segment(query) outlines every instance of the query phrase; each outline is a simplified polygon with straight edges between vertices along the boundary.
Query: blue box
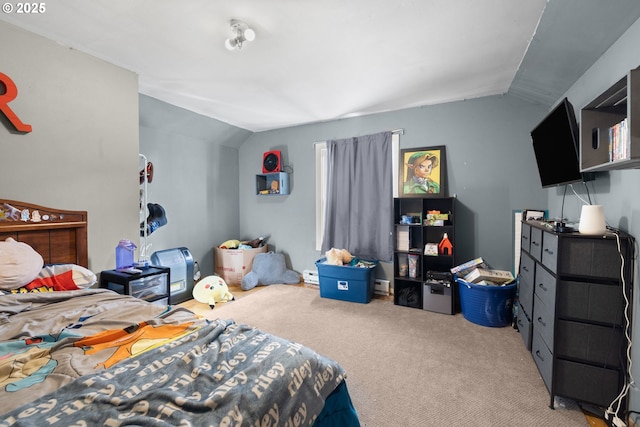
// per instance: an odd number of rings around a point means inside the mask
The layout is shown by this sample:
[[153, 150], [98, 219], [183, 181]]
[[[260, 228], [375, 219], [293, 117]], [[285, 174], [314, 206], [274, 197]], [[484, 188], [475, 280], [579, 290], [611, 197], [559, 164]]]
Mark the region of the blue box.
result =
[[344, 265], [343, 266], [326, 264], [326, 258], [321, 258], [315, 262], [318, 270], [320, 293], [321, 297], [360, 303], [369, 303], [374, 293], [375, 283], [375, 268], [377, 265], [377, 261], [366, 261], [374, 264], [369, 268]]

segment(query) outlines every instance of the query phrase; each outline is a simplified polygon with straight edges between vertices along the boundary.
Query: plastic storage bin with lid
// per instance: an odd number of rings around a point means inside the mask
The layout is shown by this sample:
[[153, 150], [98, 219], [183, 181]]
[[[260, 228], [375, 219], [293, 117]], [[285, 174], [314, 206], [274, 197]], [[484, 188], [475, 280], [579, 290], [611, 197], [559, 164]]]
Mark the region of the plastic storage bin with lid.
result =
[[378, 261], [363, 261], [364, 267], [345, 265], [335, 265], [326, 263], [326, 258], [321, 258], [315, 262], [318, 271], [320, 292], [321, 297], [360, 303], [368, 303], [372, 299], [375, 286], [375, 271]]

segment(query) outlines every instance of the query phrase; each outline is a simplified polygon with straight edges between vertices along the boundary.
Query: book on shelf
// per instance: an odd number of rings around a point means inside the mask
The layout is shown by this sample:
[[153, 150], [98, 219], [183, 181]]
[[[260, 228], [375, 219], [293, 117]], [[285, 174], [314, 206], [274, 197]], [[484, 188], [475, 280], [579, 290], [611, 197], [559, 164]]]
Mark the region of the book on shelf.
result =
[[626, 160], [630, 159], [630, 141], [628, 125], [628, 121], [626, 117], [625, 119], [618, 123], [608, 129], [609, 157], [609, 161], [613, 161]]
[[397, 250], [404, 251], [409, 251], [410, 243], [409, 245], [410, 240], [409, 233], [409, 227], [407, 226], [397, 227], [396, 236], [397, 241], [396, 244]]

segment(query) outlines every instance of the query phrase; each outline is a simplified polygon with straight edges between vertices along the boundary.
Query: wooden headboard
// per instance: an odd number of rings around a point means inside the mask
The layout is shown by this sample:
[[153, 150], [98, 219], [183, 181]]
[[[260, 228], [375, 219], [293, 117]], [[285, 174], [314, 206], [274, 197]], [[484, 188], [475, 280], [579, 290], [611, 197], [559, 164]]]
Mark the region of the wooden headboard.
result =
[[28, 244], [43, 257], [45, 264], [76, 264], [88, 268], [87, 233], [87, 212], [55, 209], [28, 203], [3, 199], [0, 199], [0, 240], [4, 241], [9, 237]]

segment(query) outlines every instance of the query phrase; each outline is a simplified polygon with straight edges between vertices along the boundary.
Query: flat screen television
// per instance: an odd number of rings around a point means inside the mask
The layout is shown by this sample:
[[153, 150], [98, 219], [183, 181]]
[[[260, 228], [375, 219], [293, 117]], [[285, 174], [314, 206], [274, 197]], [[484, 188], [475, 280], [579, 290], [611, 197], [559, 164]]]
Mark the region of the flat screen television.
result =
[[531, 131], [532, 141], [541, 183], [543, 188], [556, 186], [583, 181], [584, 177], [580, 171], [579, 156], [579, 142], [578, 127], [573, 107], [566, 97]]

